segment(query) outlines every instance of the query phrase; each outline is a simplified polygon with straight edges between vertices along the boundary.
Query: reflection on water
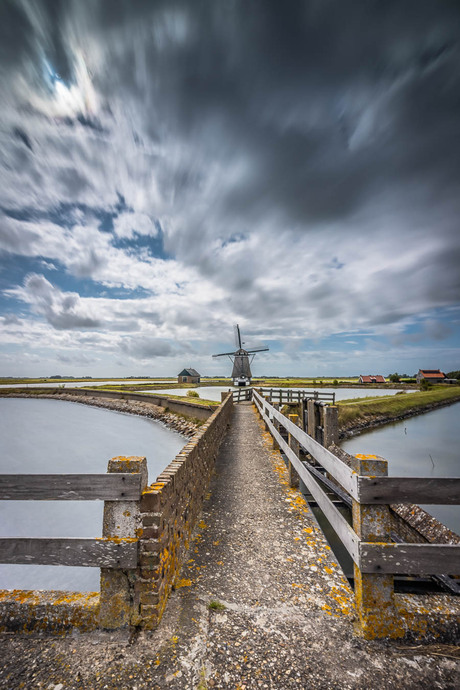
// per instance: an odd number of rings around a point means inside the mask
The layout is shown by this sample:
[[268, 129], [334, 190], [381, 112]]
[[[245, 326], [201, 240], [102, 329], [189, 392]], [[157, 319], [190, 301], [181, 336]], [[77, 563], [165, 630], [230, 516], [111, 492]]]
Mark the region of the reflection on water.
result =
[[[444, 477], [460, 477], [460, 458], [458, 450], [458, 427], [460, 420], [460, 403], [456, 404], [373, 430], [344, 442], [342, 446], [349, 454], [376, 454], [388, 460], [389, 474], [395, 476]], [[421, 506], [458, 534], [460, 533], [460, 506]]]
[[[81, 404], [50, 400], [14, 399], [0, 399], [0, 435], [2, 439], [2, 452], [0, 456], [0, 473], [105, 473], [109, 458], [119, 455], [139, 455], [147, 457], [150, 483], [154, 480], [185, 444], [185, 439], [177, 433], [150, 419], [87, 406]], [[101, 537], [103, 501], [51, 501], [47, 502], [21, 501], [1, 501], [0, 506], [0, 536], [59, 537]], [[99, 568], [71, 568], [50, 566], [0, 565], [0, 589], [65, 589], [85, 591], [99, 590]]]

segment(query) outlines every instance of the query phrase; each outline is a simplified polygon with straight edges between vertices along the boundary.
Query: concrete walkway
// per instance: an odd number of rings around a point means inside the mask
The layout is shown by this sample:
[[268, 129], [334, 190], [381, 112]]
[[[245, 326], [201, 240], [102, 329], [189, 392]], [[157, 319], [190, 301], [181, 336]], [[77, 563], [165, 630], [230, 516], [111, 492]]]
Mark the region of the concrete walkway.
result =
[[279, 453], [271, 450], [271, 437], [265, 432], [250, 403], [236, 405], [233, 423], [220, 451], [208, 499], [190, 553], [158, 630], [133, 635], [98, 633], [57, 638], [16, 635], [0, 635], [1, 687], [86, 688], [189, 689], [302, 688], [460, 688], [460, 661], [457, 647], [426, 647], [362, 641], [353, 634], [353, 595], [300, 493], [288, 488], [284, 464]]

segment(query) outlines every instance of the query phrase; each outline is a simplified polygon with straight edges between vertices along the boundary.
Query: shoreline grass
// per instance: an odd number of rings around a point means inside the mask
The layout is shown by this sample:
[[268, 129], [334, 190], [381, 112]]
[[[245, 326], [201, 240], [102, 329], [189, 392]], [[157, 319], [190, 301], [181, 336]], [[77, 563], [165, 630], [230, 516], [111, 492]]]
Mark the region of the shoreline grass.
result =
[[[29, 388], [27, 389], [15, 388], [0, 389], [0, 397], [14, 396], [15, 392], [19, 395], [26, 393], [28, 397], [39, 396], [46, 394], [52, 395], [53, 393], [58, 396], [61, 394], [68, 394], [72, 395], [73, 391], [69, 388], [50, 388], [46, 389], [40, 388]], [[221, 402], [206, 399], [179, 395], [174, 395], [170, 394], [159, 396], [153, 389], [151, 393], [145, 392], [146, 400], [150, 394], [153, 397], [160, 397], [170, 399], [176, 401], [180, 401], [208, 407], [217, 407]], [[112, 387], [108, 388], [102, 388], [102, 390], [128, 394], [137, 392], [123, 387]], [[99, 388], [90, 389], [79, 387], [79, 390], [87, 390], [90, 392], [96, 392]]]
[[460, 386], [450, 387], [434, 387], [427, 391], [418, 391], [405, 395], [382, 396], [377, 398], [359, 398], [337, 401], [339, 425], [341, 429], [372, 420], [376, 417], [387, 417], [391, 419], [411, 412], [415, 414], [425, 408], [429, 410], [431, 406], [441, 403], [450, 404], [460, 400]]

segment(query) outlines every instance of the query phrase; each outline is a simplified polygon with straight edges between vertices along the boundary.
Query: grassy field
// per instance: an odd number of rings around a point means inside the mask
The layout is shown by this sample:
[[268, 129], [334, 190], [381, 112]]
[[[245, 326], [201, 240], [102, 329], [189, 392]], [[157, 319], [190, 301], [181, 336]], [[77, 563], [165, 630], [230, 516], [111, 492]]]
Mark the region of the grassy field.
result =
[[360, 423], [378, 416], [396, 417], [412, 410], [419, 410], [432, 404], [460, 400], [460, 386], [449, 387], [441, 386], [436, 386], [427, 391], [418, 391], [407, 394], [399, 394], [374, 398], [356, 398], [337, 402], [340, 427], [350, 426], [354, 423]]
[[319, 386], [331, 387], [335, 385], [345, 385], [356, 384], [360, 381], [358, 377], [351, 377], [347, 378], [341, 377], [327, 377], [319, 378], [309, 377], [305, 378], [286, 378], [288, 379], [279, 378], [254, 379], [252, 385], [257, 386], [259, 385], [273, 388], [296, 387], [321, 387]]
[[[190, 396], [177, 395], [173, 395], [168, 393], [167, 398], [169, 399], [202, 405], [209, 406], [218, 406], [221, 402], [211, 400], [207, 400], [200, 397]], [[152, 391], [151, 396], [156, 394]], [[145, 395], [149, 395], [148, 391]]]
[[[57, 386], [62, 385], [69, 387], [74, 383], [83, 382], [87, 388], [94, 387], [94, 383], [108, 381], [125, 382], [122, 387], [126, 390], [156, 389], [164, 387], [173, 388], [194, 388], [195, 384], [178, 384], [175, 376], [166, 378], [157, 377], [149, 379], [144, 383], [137, 383], [135, 379], [126, 379], [114, 377], [109, 378], [105, 377], [88, 379], [79, 379], [23, 378], [0, 378], [0, 385], [16, 384], [30, 384], [53, 383]], [[253, 378], [251, 386], [257, 386], [276, 388], [300, 387], [311, 388], [332, 387], [336, 386], [343, 387], [359, 385], [359, 377], [292, 377], [288, 378]], [[232, 378], [202, 377], [201, 382], [198, 386], [232, 386]], [[388, 382], [373, 387], [388, 388], [400, 387], [400, 384], [392, 384]], [[101, 388], [114, 389], [115, 384], [108, 384], [96, 387]], [[409, 385], [414, 388], [414, 383]]]

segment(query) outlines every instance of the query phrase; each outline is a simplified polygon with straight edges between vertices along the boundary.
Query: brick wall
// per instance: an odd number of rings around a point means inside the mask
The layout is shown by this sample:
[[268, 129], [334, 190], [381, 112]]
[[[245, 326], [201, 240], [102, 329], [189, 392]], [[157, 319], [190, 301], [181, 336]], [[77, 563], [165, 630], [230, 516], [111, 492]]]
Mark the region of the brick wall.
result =
[[142, 527], [140, 537], [139, 568], [134, 594], [135, 608], [139, 613], [137, 624], [149, 628], [155, 627], [161, 618], [170, 592], [181, 567], [185, 553], [189, 545], [192, 531], [202, 508], [220, 444], [228, 428], [233, 410], [232, 396], [228, 396], [224, 402], [212, 415], [164, 471], [158, 476], [157, 481], [144, 491], [140, 504]]

